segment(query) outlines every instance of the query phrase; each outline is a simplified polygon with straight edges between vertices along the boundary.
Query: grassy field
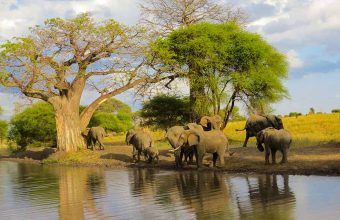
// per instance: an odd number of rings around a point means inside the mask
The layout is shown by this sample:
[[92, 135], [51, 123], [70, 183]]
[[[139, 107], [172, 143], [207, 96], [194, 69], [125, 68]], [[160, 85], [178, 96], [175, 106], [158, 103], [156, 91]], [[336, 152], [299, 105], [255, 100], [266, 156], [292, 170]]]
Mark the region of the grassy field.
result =
[[[293, 139], [292, 147], [305, 147], [322, 145], [334, 142], [340, 142], [340, 112], [335, 114], [313, 114], [296, 117], [287, 117], [283, 118], [284, 128], [291, 132]], [[245, 125], [245, 121], [238, 121], [236, 122], [229, 122], [228, 125], [224, 131], [228, 138], [232, 148], [241, 147], [245, 137], [245, 131], [236, 133], [235, 128], [242, 129]], [[166, 149], [171, 147], [165, 140], [165, 131], [152, 131], [146, 128], [145, 130], [150, 132], [155, 142], [156, 146], [160, 149]], [[124, 133], [119, 135], [107, 137], [106, 142], [112, 142], [124, 144], [125, 137]], [[254, 137], [249, 139], [248, 146], [255, 146], [256, 139]]]
[[[340, 113], [334, 114], [313, 114], [296, 117], [287, 117], [283, 118], [283, 123], [285, 128], [292, 133], [293, 139], [292, 147], [303, 147], [321, 145], [326, 144], [332, 142], [340, 142]], [[240, 121], [238, 122], [230, 122], [227, 127], [224, 131], [227, 136], [232, 144], [232, 146], [234, 142], [243, 142], [245, 137], [245, 131], [241, 132], [236, 132], [235, 130], [236, 128], [240, 129], [244, 128], [245, 121]], [[256, 138], [250, 138], [249, 141], [250, 145], [256, 142]]]

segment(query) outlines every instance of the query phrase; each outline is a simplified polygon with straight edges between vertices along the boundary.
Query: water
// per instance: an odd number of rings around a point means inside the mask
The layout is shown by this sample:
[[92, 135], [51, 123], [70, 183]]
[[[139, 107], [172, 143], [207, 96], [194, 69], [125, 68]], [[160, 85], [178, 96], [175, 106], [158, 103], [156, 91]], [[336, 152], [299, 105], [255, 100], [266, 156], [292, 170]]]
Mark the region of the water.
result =
[[239, 175], [214, 172], [202, 172], [190, 171], [182, 172], [158, 170], [136, 169], [126, 169], [118, 170], [95, 168], [50, 167], [4, 161], [0, 161], [0, 219], [49, 219], [172, 219], [295, 219], [340, 219], [340, 177], [304, 176], [274, 175]]

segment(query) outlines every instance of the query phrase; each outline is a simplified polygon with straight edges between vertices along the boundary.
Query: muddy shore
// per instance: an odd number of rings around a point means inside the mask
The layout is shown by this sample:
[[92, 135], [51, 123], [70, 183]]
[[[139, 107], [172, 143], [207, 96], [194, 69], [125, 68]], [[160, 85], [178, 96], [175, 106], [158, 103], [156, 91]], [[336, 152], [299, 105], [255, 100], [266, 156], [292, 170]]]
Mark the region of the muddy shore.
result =
[[[214, 168], [210, 167], [211, 163], [211, 156], [208, 154], [204, 159], [205, 167], [201, 170], [208, 171], [218, 171], [234, 173], [253, 173], [307, 175], [340, 175], [340, 143], [330, 143], [322, 146], [303, 147], [290, 149], [288, 156], [289, 163], [285, 164], [264, 165], [264, 153], [259, 152], [256, 148], [252, 146], [245, 148], [231, 148], [231, 151], [235, 152], [233, 156], [229, 156], [225, 158], [225, 167], [221, 168]], [[174, 163], [174, 156], [165, 149], [160, 150], [160, 162], [154, 166], [143, 161], [136, 163], [132, 163], [131, 157], [132, 153], [132, 147], [120, 144], [116, 145], [108, 145], [105, 150], [97, 151], [87, 150], [71, 153], [65, 153], [57, 152], [50, 148], [35, 148], [10, 156], [2, 156], [0, 160], [8, 160], [29, 163], [33, 163], [45, 165], [89, 166], [116, 168], [148, 168], [172, 170], [176, 170]], [[196, 170], [196, 166], [194, 164], [183, 167], [182, 170], [187, 170], [189, 169]], [[277, 161], [281, 160], [279, 153]]]

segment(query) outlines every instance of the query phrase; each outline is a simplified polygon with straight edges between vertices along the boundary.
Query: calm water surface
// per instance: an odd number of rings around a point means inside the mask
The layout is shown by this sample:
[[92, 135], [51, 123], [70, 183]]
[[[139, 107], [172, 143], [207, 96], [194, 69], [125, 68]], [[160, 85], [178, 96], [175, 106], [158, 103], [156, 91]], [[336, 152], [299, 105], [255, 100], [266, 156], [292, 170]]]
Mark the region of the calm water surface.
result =
[[269, 175], [231, 175], [222, 173], [189, 171], [181, 172], [140, 169], [116, 170], [87, 168], [55, 167], [42, 166], [4, 161], [0, 161], [0, 219], [97, 219], [220, 219], [340, 219], [340, 177]]

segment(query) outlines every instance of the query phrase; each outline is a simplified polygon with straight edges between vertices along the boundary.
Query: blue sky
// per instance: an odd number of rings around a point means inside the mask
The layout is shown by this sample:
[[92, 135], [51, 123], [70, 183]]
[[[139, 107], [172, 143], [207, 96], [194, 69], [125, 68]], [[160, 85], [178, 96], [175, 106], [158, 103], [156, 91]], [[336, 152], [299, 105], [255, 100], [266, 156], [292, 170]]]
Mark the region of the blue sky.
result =
[[[225, 2], [243, 8], [249, 16], [247, 28], [249, 31], [259, 33], [270, 43], [280, 51], [286, 55], [290, 65], [289, 78], [285, 82], [290, 94], [290, 98], [273, 105], [276, 114], [287, 114], [292, 111], [307, 113], [312, 106], [316, 111], [329, 112], [335, 108], [340, 108], [340, 42], [339, 38], [340, 32], [340, 1], [331, 0], [231, 0]], [[79, 13], [89, 11], [97, 19], [113, 18], [126, 24], [133, 24], [138, 21], [139, 13], [138, 4], [140, 0], [36, 0], [0, 0], [0, 42], [8, 40], [15, 36], [22, 36], [28, 33], [28, 27], [40, 24], [47, 18], [56, 17], [69, 18]], [[5, 110], [3, 117], [8, 119], [13, 113], [14, 101], [20, 100], [19, 96], [11, 94], [0, 89], [0, 104]], [[117, 97], [131, 105], [135, 111], [140, 106], [138, 101], [134, 101], [131, 91]], [[83, 105], [92, 100], [98, 95], [93, 92], [86, 92], [82, 100]]]

